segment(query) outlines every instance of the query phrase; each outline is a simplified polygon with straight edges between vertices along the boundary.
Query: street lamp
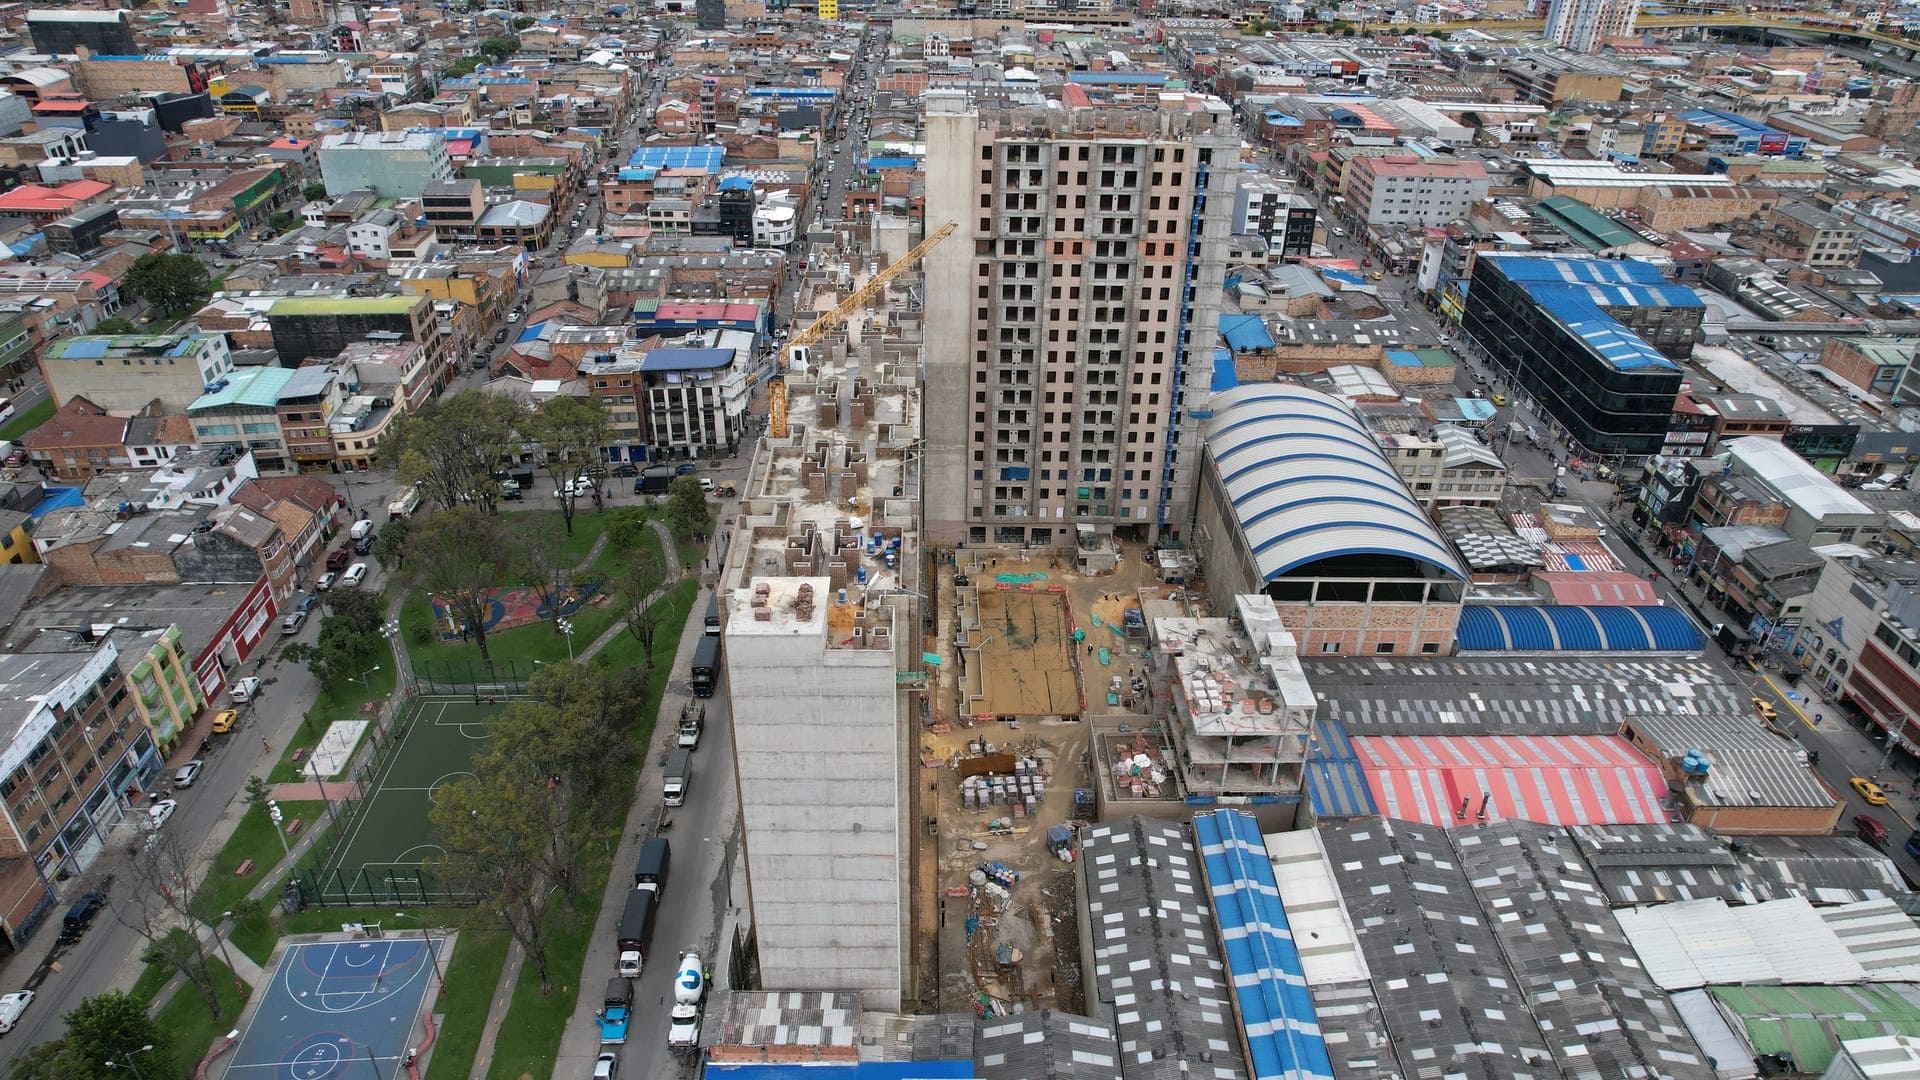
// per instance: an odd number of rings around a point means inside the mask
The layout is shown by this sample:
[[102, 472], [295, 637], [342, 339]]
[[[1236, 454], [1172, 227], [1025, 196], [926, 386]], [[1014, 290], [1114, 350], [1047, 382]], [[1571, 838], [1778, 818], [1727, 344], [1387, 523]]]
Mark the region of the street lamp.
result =
[[359, 681], [364, 686], [370, 689], [370, 683], [367, 678], [372, 674], [381, 670], [381, 665], [376, 665], [367, 671], [358, 676], [346, 676], [353, 681]]
[[424, 921], [417, 916], [403, 911], [396, 911], [394, 918], [409, 918], [420, 924], [423, 934], [429, 946], [430, 954], [432, 960], [439, 989], [444, 993], [445, 987], [444, 976], [441, 969], [436, 940], [429, 929], [425, 925]]
[[[226, 939], [221, 935], [218, 924], [210, 925], [216, 943], [219, 947], [223, 962], [226, 964], [238, 990], [245, 991], [248, 985], [239, 976], [233, 965], [228, 951]], [[230, 910], [222, 913], [220, 917], [222, 921], [233, 918], [235, 913]]]
[[574, 625], [570, 618], [561, 618], [556, 621], [557, 628], [567, 639], [570, 663], [574, 660], [574, 649], [573, 645]]
[[126, 1055], [126, 1060], [122, 1062], [117, 1062], [111, 1059], [104, 1060], [104, 1064], [108, 1069], [123, 1068], [132, 1071], [136, 1080], [145, 1080], [133, 1059], [140, 1054], [154, 1050], [154, 1044], [146, 1044]]

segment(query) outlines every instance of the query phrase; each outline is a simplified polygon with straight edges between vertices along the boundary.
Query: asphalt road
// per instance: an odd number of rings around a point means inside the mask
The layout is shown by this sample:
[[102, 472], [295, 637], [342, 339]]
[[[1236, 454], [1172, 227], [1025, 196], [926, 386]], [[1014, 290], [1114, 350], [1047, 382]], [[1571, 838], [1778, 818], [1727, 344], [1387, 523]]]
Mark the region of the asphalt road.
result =
[[[681, 641], [656, 730], [655, 749], [646, 763], [635, 799], [640, 811], [628, 821], [646, 823], [627, 832], [615, 856], [614, 872], [580, 979], [581, 993], [562, 1040], [553, 1076], [589, 1078], [601, 1047], [596, 1014], [605, 980], [615, 974], [617, 925], [640, 843], [651, 834], [656, 813], [664, 813], [669, 824], [663, 833], [672, 846], [671, 870], [642, 975], [634, 984], [634, 1020], [621, 1053], [620, 1071], [625, 1076], [655, 1078], [692, 1074], [692, 1063], [672, 1056], [666, 1045], [672, 979], [680, 957], [688, 948], [699, 952], [719, 987], [726, 987], [725, 950], [718, 939], [727, 909], [745, 904], [745, 896], [730, 896], [728, 867], [736, 833], [738, 805], [732, 761], [731, 726], [724, 684], [712, 699], [691, 698], [686, 680], [693, 647], [703, 630], [703, 614], [711, 590], [701, 590]], [[667, 809], [660, 804], [664, 733], [676, 728], [683, 703], [706, 709], [705, 731], [693, 756], [692, 778], [686, 803]]]

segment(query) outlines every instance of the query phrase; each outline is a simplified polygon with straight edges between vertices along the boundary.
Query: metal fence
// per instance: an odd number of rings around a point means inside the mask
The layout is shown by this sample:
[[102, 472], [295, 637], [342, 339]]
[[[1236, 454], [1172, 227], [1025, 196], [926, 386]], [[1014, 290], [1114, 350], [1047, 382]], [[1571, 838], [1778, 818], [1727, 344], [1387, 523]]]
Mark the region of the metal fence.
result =
[[414, 692], [423, 695], [481, 695], [517, 696], [527, 694], [527, 683], [538, 669], [537, 664], [508, 660], [490, 664], [475, 660], [415, 660], [413, 666]]
[[310, 906], [414, 905], [473, 902], [477, 897], [452, 888], [421, 865], [345, 866], [335, 865], [351, 838], [356, 820], [365, 811], [389, 765], [401, 750], [409, 726], [418, 718], [422, 703], [415, 695], [421, 688], [396, 693], [368, 733], [349, 775], [339, 782], [338, 792], [330, 790], [325, 820], [314, 827], [324, 831], [313, 841], [283, 890], [281, 905], [291, 911]]

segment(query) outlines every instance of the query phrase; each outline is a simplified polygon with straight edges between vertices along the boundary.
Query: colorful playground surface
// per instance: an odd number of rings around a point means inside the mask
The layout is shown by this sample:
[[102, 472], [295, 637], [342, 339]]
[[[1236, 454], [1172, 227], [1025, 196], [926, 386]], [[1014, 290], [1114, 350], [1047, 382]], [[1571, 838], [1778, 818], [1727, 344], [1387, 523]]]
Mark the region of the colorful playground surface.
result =
[[[600, 581], [574, 582], [561, 591], [554, 606], [558, 611], [550, 611], [538, 591], [530, 587], [518, 586], [493, 590], [489, 598], [485, 630], [489, 634], [553, 618], [571, 615], [591, 600], [605, 583]], [[464, 626], [456, 620], [447, 603], [437, 596], [432, 601], [437, 629], [442, 640], [453, 640], [463, 636]]]

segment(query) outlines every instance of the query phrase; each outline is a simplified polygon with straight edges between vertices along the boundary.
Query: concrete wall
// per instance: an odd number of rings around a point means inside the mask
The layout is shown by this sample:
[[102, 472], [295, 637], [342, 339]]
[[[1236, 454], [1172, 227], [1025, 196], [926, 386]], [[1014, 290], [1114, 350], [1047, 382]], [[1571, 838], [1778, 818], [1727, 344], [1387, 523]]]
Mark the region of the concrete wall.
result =
[[927, 332], [925, 338], [926, 401], [926, 482], [923, 514], [929, 543], [950, 543], [965, 538], [970, 460], [967, 417], [971, 395], [969, 382], [971, 340], [969, 310], [974, 292], [971, 279], [979, 214], [973, 206], [977, 117], [967, 110], [965, 93], [941, 92], [927, 96], [926, 137], [928, 162], [953, 163], [948, 167], [926, 169], [926, 221], [957, 223], [956, 231], [924, 260], [925, 296], [952, 298], [953, 302], [926, 304]]
[[[784, 633], [735, 633], [730, 625], [725, 650], [748, 873], [762, 984], [767, 989], [860, 990], [867, 1008], [895, 1011], [902, 1006], [906, 924], [901, 877], [905, 861], [901, 811], [903, 778], [893, 651], [829, 647], [825, 628]], [[828, 579], [817, 578], [816, 591], [825, 597]]]

